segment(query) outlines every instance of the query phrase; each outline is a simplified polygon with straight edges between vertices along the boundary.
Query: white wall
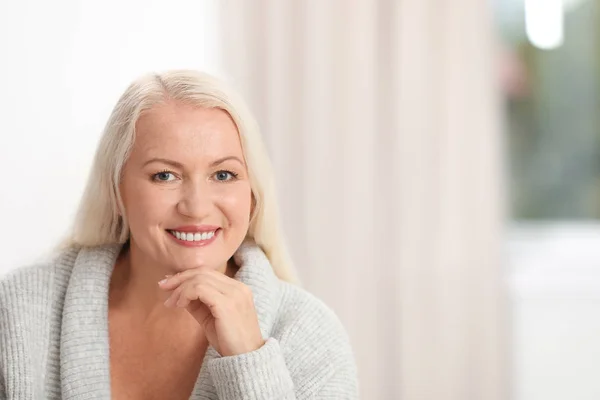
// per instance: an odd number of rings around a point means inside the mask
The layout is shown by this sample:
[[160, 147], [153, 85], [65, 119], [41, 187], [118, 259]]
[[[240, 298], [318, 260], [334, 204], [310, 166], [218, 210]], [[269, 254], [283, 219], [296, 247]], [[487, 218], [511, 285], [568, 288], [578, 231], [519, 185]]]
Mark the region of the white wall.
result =
[[0, 1], [0, 169], [4, 178], [0, 186], [0, 206], [2, 222], [0, 233], [0, 274], [38, 258], [63, 235], [70, 222], [82, 191], [101, 130], [117, 98], [133, 78], [145, 72], [170, 68], [194, 68], [218, 73], [217, 30], [217, 0], [123, 0], [94, 1], [62, 0], [57, 2], [40, 0], [21, 0], [16, 1]]
[[558, 223], [534, 226], [520, 226], [512, 232], [510, 245], [513, 324], [514, 400], [561, 400], [565, 399], [588, 400], [600, 400], [600, 380], [598, 376], [600, 369], [600, 270], [600, 227], [599, 223], [577, 224]]

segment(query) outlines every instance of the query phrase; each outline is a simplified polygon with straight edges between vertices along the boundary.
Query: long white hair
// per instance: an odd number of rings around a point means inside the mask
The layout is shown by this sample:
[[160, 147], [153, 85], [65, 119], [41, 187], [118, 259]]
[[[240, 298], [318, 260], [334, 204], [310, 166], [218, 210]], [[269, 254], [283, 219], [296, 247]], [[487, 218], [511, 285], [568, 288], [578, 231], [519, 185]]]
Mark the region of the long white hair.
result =
[[135, 125], [141, 114], [156, 104], [174, 100], [201, 107], [222, 109], [230, 115], [237, 127], [248, 171], [254, 203], [247, 236], [260, 246], [268, 258], [276, 274], [280, 279], [294, 283], [298, 282], [285, 242], [280, 224], [272, 167], [256, 121], [240, 96], [223, 81], [205, 73], [189, 70], [172, 70], [157, 74], [147, 74], [134, 81], [125, 91], [116, 104], [106, 125], [96, 152], [91, 172], [71, 230], [59, 248], [75, 246], [90, 247], [110, 244], [125, 243], [129, 237], [129, 229], [119, 188], [122, 170], [128, 158], [135, 139]]

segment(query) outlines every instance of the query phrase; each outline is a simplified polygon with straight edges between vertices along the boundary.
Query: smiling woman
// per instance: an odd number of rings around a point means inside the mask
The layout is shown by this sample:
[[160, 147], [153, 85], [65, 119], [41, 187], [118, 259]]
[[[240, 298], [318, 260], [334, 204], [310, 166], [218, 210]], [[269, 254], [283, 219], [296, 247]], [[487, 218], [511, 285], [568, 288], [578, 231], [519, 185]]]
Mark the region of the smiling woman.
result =
[[[136, 125], [136, 138], [121, 176], [120, 189], [124, 211], [131, 235], [131, 251], [144, 256], [141, 264], [157, 263], [162, 266], [169, 266], [169, 272], [155, 267], [156, 274], [164, 274], [173, 271], [182, 271], [192, 267], [207, 267], [225, 272], [226, 263], [245, 237], [249, 229], [252, 199], [252, 190], [236, 125], [227, 112], [218, 108], [207, 108], [184, 104], [172, 100], [164, 104], [157, 105], [140, 117]], [[160, 275], [151, 276], [158, 282]]]
[[357, 397], [356, 366], [346, 333], [335, 314], [319, 300], [294, 284], [295, 276], [279, 226], [272, 172], [256, 123], [237, 94], [220, 81], [200, 72], [179, 70], [143, 76], [131, 84], [115, 106], [97, 150], [94, 165], [70, 236], [61, 244], [55, 257], [39, 265], [17, 269], [0, 282], [0, 399], [77, 399], [100, 398], [129, 399], [352, 399]]

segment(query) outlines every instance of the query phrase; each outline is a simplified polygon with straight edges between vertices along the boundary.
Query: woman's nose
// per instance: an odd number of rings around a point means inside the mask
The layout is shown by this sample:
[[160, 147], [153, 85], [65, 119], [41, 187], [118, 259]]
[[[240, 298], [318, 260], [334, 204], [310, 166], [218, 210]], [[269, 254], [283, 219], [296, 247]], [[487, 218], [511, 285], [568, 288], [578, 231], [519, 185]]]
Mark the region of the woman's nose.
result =
[[196, 219], [201, 219], [207, 216], [210, 212], [212, 205], [210, 193], [210, 188], [208, 183], [197, 183], [199, 182], [192, 183], [190, 182], [182, 188], [182, 194], [177, 207], [180, 213], [188, 217]]

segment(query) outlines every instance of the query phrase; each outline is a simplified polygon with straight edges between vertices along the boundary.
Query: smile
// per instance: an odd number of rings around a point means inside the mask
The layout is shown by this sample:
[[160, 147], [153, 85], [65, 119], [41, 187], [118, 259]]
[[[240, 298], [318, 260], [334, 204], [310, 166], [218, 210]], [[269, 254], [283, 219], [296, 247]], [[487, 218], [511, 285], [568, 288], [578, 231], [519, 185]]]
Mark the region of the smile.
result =
[[198, 232], [194, 233], [186, 232], [182, 232], [171, 230], [167, 230], [171, 235], [182, 241], [193, 242], [199, 242], [208, 241], [212, 239], [216, 234], [217, 230], [206, 232], [201, 232], [203, 233]]

